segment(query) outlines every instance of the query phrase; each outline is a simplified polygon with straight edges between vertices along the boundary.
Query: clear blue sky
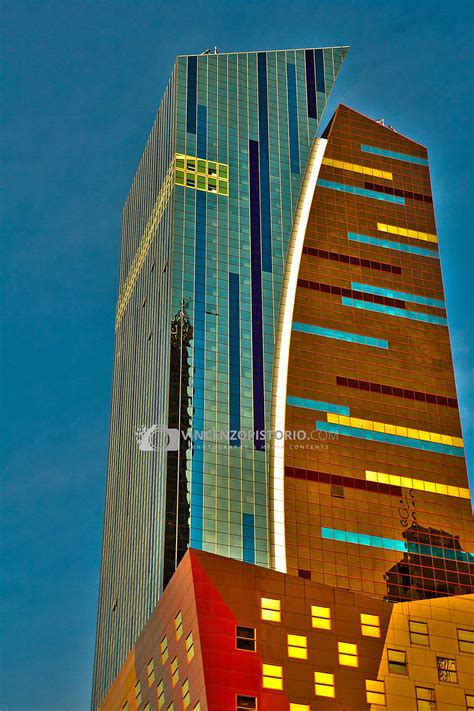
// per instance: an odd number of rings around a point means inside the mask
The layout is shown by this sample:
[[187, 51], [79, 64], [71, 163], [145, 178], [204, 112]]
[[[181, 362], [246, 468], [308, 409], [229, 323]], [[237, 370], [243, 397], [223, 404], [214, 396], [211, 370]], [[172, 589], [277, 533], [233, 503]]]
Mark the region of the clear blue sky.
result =
[[29, 2], [12, 0], [3, 3], [3, 201], [2, 314], [3, 444], [0, 464], [4, 473], [2, 521], [6, 529], [2, 585], [3, 623], [2, 702], [8, 711], [80, 711], [88, 708], [94, 643], [109, 416], [121, 209], [176, 54], [199, 52], [216, 44], [223, 51], [311, 47], [347, 44], [352, 46], [332, 97], [326, 120], [340, 101], [376, 119], [383, 117], [399, 131], [429, 147], [450, 325], [465, 437], [473, 457], [472, 235], [471, 230], [472, 101], [470, 97], [471, 2], [383, 0], [255, 0], [251, 2], [162, 2], [158, 0]]

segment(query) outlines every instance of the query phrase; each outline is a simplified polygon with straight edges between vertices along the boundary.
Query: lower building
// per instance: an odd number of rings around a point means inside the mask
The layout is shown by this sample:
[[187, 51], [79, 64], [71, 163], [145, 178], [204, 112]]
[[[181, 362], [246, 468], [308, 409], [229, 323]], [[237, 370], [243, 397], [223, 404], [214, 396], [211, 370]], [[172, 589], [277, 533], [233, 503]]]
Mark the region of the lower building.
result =
[[464, 595], [395, 603], [200, 551], [188, 550], [101, 706], [101, 711], [243, 711], [249, 709], [264, 711], [356, 711], [363, 709], [397, 711], [454, 711], [474, 708], [474, 595]]

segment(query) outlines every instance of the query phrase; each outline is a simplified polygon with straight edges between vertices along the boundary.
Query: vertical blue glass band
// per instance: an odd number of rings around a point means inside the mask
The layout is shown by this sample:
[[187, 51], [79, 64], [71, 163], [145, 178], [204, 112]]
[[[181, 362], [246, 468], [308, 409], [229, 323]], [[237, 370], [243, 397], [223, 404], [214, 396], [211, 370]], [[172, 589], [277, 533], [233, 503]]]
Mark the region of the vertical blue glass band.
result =
[[271, 236], [270, 193], [269, 167], [268, 124], [267, 81], [267, 72], [266, 53], [258, 53], [258, 93], [259, 115], [259, 150], [261, 222], [262, 256], [262, 267], [264, 271], [272, 272]]
[[[257, 141], [249, 140], [250, 193], [251, 235], [251, 282], [252, 304], [252, 331], [253, 397], [254, 433], [265, 430], [264, 382], [263, 377], [263, 326], [262, 303], [262, 273], [260, 211], [259, 164], [259, 147]], [[261, 451], [265, 450], [265, 444], [254, 435], [254, 448]]]
[[305, 50], [306, 79], [307, 91], [308, 117], [316, 119], [317, 117], [316, 87], [315, 80], [314, 50]]
[[254, 535], [255, 537], [254, 515], [243, 513], [242, 516], [243, 542], [243, 562], [254, 564], [255, 562], [255, 544]]
[[187, 72], [187, 132], [196, 134], [196, 113], [197, 91], [197, 58], [193, 56], [188, 57]]
[[[240, 431], [240, 323], [239, 321], [240, 313], [239, 275], [231, 272], [229, 275], [229, 322], [228, 326], [229, 334], [229, 429], [231, 433]], [[240, 446], [240, 441], [239, 437], [230, 435], [230, 446]]]
[[324, 94], [326, 90], [325, 80], [324, 61], [324, 55], [322, 49], [316, 49], [315, 52], [316, 74], [317, 91]]
[[297, 103], [296, 80], [296, 72], [294, 64], [288, 62], [287, 67], [288, 97], [289, 134], [290, 142], [290, 153], [291, 171], [298, 174], [300, 170], [299, 155], [299, 141], [298, 120]]

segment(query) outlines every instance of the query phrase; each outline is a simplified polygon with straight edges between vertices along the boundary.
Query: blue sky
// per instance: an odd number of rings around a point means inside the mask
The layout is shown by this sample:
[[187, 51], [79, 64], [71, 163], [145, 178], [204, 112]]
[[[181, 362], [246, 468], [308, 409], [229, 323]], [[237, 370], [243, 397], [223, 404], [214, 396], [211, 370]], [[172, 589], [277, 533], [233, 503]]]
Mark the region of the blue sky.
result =
[[470, 56], [472, 52], [470, 2], [356, 0], [219, 2], [95, 1], [28, 2], [13, 0], [3, 2], [2, 153], [4, 192], [2, 258], [3, 395], [1, 468], [4, 474], [1, 520], [5, 528], [2, 591], [3, 624], [2, 697], [5, 708], [17, 711], [88, 709], [94, 643], [109, 416], [121, 209], [176, 54], [199, 52], [216, 44], [223, 51], [311, 47], [350, 44], [351, 48], [325, 117], [326, 121], [340, 101], [376, 119], [383, 117], [396, 129], [429, 148], [448, 309], [465, 436], [471, 461], [474, 455], [473, 382], [471, 187], [469, 177], [472, 155]]

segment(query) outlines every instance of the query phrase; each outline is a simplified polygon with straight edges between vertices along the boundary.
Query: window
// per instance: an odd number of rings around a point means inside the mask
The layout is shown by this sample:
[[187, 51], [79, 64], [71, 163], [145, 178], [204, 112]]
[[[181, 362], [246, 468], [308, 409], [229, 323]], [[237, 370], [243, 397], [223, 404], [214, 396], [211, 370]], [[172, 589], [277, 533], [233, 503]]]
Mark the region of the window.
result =
[[366, 636], [380, 638], [380, 621], [379, 616], [362, 613], [360, 615], [362, 635]]
[[155, 679], [154, 661], [152, 657], [147, 666], [147, 670], [148, 684], [149, 687], [154, 683]]
[[269, 664], [263, 664], [263, 687], [268, 689], [283, 690], [283, 671], [282, 666], [273, 665]]
[[341, 642], [338, 642], [339, 663], [344, 666], [357, 667], [358, 665], [358, 659], [357, 644]]
[[331, 630], [331, 613], [330, 608], [317, 606], [311, 606], [312, 620], [312, 624], [313, 628], [317, 628], [327, 630]]
[[281, 622], [281, 605], [280, 600], [273, 599], [262, 597], [261, 600], [261, 616], [262, 620], [277, 622]]
[[369, 704], [385, 705], [385, 690], [384, 681], [367, 680], [365, 681], [366, 693], [366, 699]]
[[287, 634], [288, 650], [288, 656], [293, 658], [304, 659], [308, 659], [307, 640], [306, 636]]
[[135, 686], [135, 690], [134, 688], [135, 694], [135, 698], [137, 702], [138, 705], [140, 705], [141, 701], [141, 683], [142, 682], [138, 681]]
[[290, 704], [290, 711], [310, 711], [310, 706], [309, 704], [291, 703]]
[[403, 674], [407, 674], [406, 651], [389, 649], [387, 650], [388, 656], [388, 665], [390, 673]]
[[179, 641], [183, 633], [183, 629], [182, 618], [181, 612], [178, 612], [177, 616], [175, 618], [174, 622], [175, 626], [175, 630], [176, 640]]
[[164, 665], [168, 658], [168, 645], [166, 636], [164, 636], [160, 643], [161, 659], [163, 665]]
[[436, 711], [435, 691], [431, 688], [415, 687], [416, 691], [417, 709], [419, 711]]
[[172, 701], [171, 704], [168, 706], [167, 711], [174, 711], [174, 705]]
[[190, 700], [189, 681], [187, 680], [183, 683], [181, 691], [182, 695], [183, 709], [187, 709], [190, 704]]
[[255, 628], [246, 627], [240, 626], [236, 626], [236, 648], [242, 650], [251, 651], [255, 651], [256, 647], [256, 633]]
[[158, 683], [157, 687], [158, 709], [158, 711], [160, 711], [163, 707], [165, 702], [164, 689], [164, 684], [162, 680]]
[[179, 680], [179, 676], [178, 661], [176, 656], [172, 661], [170, 667], [171, 669], [172, 685], [174, 688]]
[[199, 700], [193, 708], [193, 711], [201, 711], [200, 703]]
[[466, 702], [466, 708], [470, 711], [473, 709], [474, 709], [474, 694], [466, 694], [466, 698], [465, 696]]
[[123, 703], [122, 711], [128, 711], [128, 701], [125, 701], [124, 705]]
[[315, 695], [320, 696], [331, 698], [335, 698], [335, 691], [334, 674], [328, 673], [318, 672], [314, 672], [315, 686]]
[[412, 643], [427, 646], [429, 646], [428, 627], [427, 623], [409, 620], [409, 625], [410, 639]]
[[188, 663], [190, 663], [194, 656], [194, 644], [192, 632], [188, 635], [188, 636], [185, 641], [186, 647], [186, 651], [187, 659]]
[[148, 701], [143, 710], [144, 711], [150, 711], [150, 704]]
[[257, 709], [257, 701], [256, 697], [247, 696], [243, 695], [237, 695], [236, 706], [236, 711], [245, 711], [248, 709]]
[[474, 653], [474, 630], [458, 629], [458, 635], [459, 647], [460, 651], [471, 653]]
[[440, 681], [446, 682], [457, 683], [458, 680], [457, 677], [456, 660], [452, 658], [437, 657], [437, 661], [438, 677]]

